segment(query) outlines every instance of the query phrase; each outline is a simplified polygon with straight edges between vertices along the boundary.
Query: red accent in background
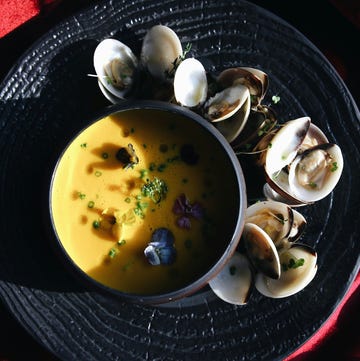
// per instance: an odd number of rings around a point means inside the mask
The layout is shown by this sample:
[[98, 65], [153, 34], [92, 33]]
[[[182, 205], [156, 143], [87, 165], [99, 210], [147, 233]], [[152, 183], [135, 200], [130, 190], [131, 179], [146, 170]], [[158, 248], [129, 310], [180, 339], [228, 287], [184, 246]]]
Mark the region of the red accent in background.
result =
[[27, 21], [40, 13], [40, 4], [38, 0], [2, 0], [0, 3], [0, 16], [1, 20], [0, 25], [0, 38], [4, 36], [13, 30]]

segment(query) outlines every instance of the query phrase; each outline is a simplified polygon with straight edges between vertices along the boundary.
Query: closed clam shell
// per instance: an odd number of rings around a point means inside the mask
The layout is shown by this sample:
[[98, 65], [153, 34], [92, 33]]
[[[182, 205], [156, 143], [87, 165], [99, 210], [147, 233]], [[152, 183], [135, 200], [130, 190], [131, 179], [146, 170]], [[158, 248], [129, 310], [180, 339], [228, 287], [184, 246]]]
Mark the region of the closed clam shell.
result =
[[175, 73], [174, 80], [174, 94], [177, 101], [182, 105], [188, 107], [195, 107], [201, 104], [205, 101], [207, 94], [208, 87], [207, 82], [206, 72], [201, 62], [196, 59], [192, 58], [188, 58], [181, 62], [177, 69]]
[[176, 33], [169, 27], [162, 25], [157, 25], [149, 29], [144, 38], [141, 51], [141, 61], [145, 68], [156, 78], [162, 80], [168, 80], [168, 75], [174, 67], [174, 62], [182, 56], [183, 52], [181, 43]]

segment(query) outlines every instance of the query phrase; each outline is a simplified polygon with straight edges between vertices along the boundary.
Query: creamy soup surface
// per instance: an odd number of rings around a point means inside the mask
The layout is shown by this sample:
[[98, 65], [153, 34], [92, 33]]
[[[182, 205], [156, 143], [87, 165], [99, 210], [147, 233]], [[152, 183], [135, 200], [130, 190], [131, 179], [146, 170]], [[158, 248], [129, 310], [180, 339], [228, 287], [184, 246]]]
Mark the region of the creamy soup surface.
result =
[[[169, 291], [185, 286], [210, 268], [226, 248], [236, 223], [239, 201], [239, 192], [234, 181], [235, 176], [229, 161], [213, 137], [205, 132], [197, 123], [179, 115], [153, 110], [122, 111], [95, 122], [74, 139], [65, 151], [57, 167], [53, 180], [51, 196], [51, 211], [57, 235], [68, 255], [80, 269], [100, 283], [120, 291], [146, 295]], [[165, 229], [173, 235], [173, 260], [168, 264], [152, 265], [144, 253], [156, 229]]]

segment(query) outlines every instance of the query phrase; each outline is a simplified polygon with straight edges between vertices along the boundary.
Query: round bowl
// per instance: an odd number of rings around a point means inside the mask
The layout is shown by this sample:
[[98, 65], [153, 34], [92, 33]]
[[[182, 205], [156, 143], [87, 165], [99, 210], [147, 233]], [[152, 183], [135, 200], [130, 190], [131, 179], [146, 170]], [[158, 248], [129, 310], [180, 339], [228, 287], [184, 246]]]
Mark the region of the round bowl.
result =
[[60, 154], [52, 174], [49, 192], [49, 211], [51, 227], [57, 249], [68, 268], [85, 284], [132, 302], [155, 304], [163, 303], [189, 296], [203, 287], [221, 270], [236, 249], [243, 229], [245, 209], [247, 204], [245, 183], [241, 167], [231, 147], [218, 130], [197, 114], [183, 107], [162, 102], [148, 101], [124, 101], [123, 103], [108, 107], [75, 136]]

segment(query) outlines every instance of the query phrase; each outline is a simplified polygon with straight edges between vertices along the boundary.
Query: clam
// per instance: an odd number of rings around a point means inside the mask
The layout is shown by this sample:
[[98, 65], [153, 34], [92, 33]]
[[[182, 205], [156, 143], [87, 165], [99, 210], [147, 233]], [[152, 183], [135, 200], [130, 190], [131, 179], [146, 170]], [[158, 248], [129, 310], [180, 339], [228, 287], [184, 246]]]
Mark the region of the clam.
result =
[[343, 167], [343, 157], [340, 149], [336, 144], [326, 143], [308, 149], [297, 156], [290, 166], [289, 171], [289, 184], [291, 193], [298, 199], [304, 202], [315, 202], [325, 197], [334, 189], [340, 178]]
[[304, 139], [297, 153], [301, 153], [307, 149], [311, 148], [318, 145], [327, 143], [329, 142], [326, 136], [321, 129], [314, 124], [310, 122], [310, 126]]
[[266, 173], [271, 177], [279, 172], [295, 158], [299, 149], [305, 138], [310, 125], [310, 117], [302, 117], [285, 123], [275, 134], [270, 141], [272, 145], [267, 150], [266, 154], [265, 169]]
[[[217, 93], [212, 97], [208, 99], [204, 106], [204, 114], [206, 118], [212, 122], [218, 122], [228, 118], [234, 115], [244, 105], [245, 105], [250, 97], [250, 93], [247, 87], [241, 84], [237, 84], [224, 89], [223, 91]], [[250, 111], [250, 107], [247, 112], [248, 114]]]
[[252, 106], [257, 107], [255, 106], [259, 105], [265, 94], [267, 90], [268, 86], [268, 77], [265, 73], [258, 69], [247, 67], [239, 67], [235, 68], [231, 68], [227, 69], [220, 73], [217, 80], [218, 84], [223, 88], [227, 88], [237, 84], [242, 84], [248, 88], [251, 96], [252, 102]]
[[238, 252], [235, 252], [227, 263], [219, 273], [212, 279], [209, 282], [210, 287], [217, 296], [226, 302], [238, 305], [243, 305], [247, 303], [251, 292], [253, 281], [253, 277], [250, 264], [247, 258], [242, 254]]
[[300, 291], [308, 285], [313, 279], [317, 271], [317, 253], [311, 248], [307, 246], [295, 243], [288, 249], [283, 249], [279, 251], [279, 256], [282, 267], [281, 275], [279, 279], [273, 279], [261, 273], [256, 274], [255, 287], [260, 293], [268, 297], [277, 298], [288, 297]]
[[269, 235], [261, 228], [255, 224], [249, 223], [244, 224], [244, 228], [242, 236], [247, 255], [256, 269], [264, 274], [268, 277], [276, 279], [280, 277], [280, 262], [277, 250], [274, 243]]
[[328, 143], [326, 136], [319, 128], [311, 124], [310, 117], [302, 117], [286, 123], [275, 132], [267, 134], [253, 150], [262, 152], [257, 161], [264, 169], [268, 186], [264, 186], [264, 195], [269, 199], [283, 201], [294, 206], [313, 203], [325, 197], [333, 190], [340, 178], [343, 167], [343, 160], [341, 149], [335, 144]]
[[162, 81], [168, 80], [171, 76], [182, 56], [183, 52], [181, 43], [176, 33], [168, 27], [163, 25], [155, 25], [146, 34], [143, 41], [141, 51], [141, 62], [153, 77]]
[[264, 201], [255, 203], [247, 208], [245, 222], [255, 224], [260, 227], [263, 231], [267, 233], [275, 245], [285, 238], [289, 235], [293, 225], [293, 211], [286, 203], [271, 201]]
[[122, 99], [128, 95], [134, 84], [138, 63], [137, 59], [130, 48], [118, 40], [109, 38], [104, 40], [99, 43], [95, 50], [93, 58], [93, 63], [100, 87], [104, 94], [110, 101], [114, 102], [118, 99]]
[[192, 58], [188, 58], [181, 62], [178, 67], [175, 73], [174, 80], [174, 94], [177, 101], [182, 105], [188, 107], [195, 107], [201, 104], [206, 100], [208, 88], [206, 72], [201, 62], [196, 59]]
[[224, 136], [230, 144], [238, 136], [246, 124], [250, 111], [251, 105], [250, 94], [248, 88], [241, 84], [237, 84], [217, 93], [212, 97], [208, 99], [204, 106], [204, 115]]

